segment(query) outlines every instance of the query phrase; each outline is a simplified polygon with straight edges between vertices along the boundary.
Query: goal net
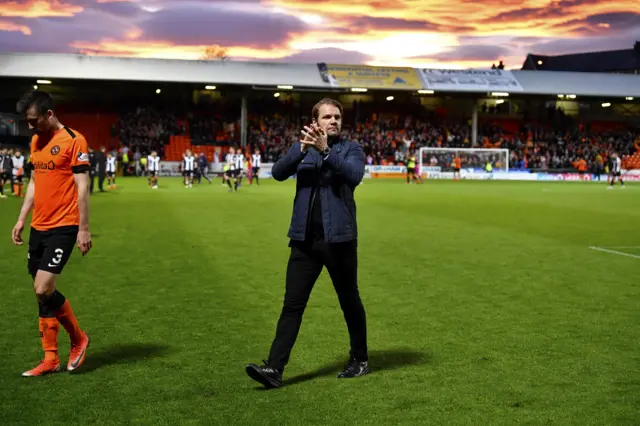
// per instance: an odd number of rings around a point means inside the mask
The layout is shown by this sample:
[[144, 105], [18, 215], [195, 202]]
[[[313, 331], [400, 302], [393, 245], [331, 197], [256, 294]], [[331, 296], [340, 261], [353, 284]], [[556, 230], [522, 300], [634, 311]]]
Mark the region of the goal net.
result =
[[[509, 166], [509, 149], [486, 149], [464, 148], [438, 148], [424, 147], [420, 148], [418, 161], [419, 165], [419, 172], [423, 178], [438, 178], [442, 179], [453, 178], [458, 164], [460, 167], [460, 178], [484, 178], [492, 172], [508, 172]], [[489, 163], [491, 167], [486, 167]]]

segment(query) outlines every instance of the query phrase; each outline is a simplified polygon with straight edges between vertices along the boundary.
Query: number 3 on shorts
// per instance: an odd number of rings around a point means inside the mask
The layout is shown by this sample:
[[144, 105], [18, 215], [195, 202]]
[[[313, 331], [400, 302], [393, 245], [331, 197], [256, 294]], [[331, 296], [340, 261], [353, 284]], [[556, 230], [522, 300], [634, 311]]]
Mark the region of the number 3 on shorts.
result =
[[53, 263], [49, 263], [48, 267], [57, 267], [62, 261], [62, 257], [63, 259], [64, 252], [62, 249], [58, 248], [54, 250], [55, 256], [51, 261]]

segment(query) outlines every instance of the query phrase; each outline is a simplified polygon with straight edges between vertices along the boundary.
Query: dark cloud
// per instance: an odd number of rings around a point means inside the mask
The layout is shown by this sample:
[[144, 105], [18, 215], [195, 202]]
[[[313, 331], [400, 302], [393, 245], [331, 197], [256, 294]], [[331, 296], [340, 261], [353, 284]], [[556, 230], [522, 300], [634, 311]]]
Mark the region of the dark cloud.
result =
[[571, 12], [550, 5], [550, 6], [543, 8], [521, 8], [499, 13], [484, 20], [485, 23], [504, 23], [519, 22], [527, 20], [536, 19], [557, 18], [568, 14]]
[[[517, 7], [522, 3], [518, 0], [510, 2], [505, 4], [517, 6], [512, 10], [500, 13], [484, 20], [485, 23], [498, 22], [520, 22], [533, 19], [557, 18], [566, 16], [570, 16], [575, 13], [575, 8], [583, 7], [589, 5], [601, 3], [601, 0], [573, 0], [553, 1], [543, 7], [535, 8], [530, 7], [526, 8]], [[499, 1], [490, 1], [487, 3], [495, 3], [496, 6], [502, 6], [506, 3]]]
[[84, 9], [86, 10], [72, 17], [30, 18], [16, 18], [11, 20], [15, 23], [28, 26], [32, 32], [31, 36], [16, 32], [0, 32], [0, 50], [6, 52], [49, 52], [53, 53], [68, 52], [75, 52], [76, 50], [68, 45], [76, 41], [97, 42], [104, 38], [121, 38], [126, 29], [120, 21], [92, 9]]
[[557, 39], [537, 44], [532, 45], [527, 48], [528, 53], [543, 55], [561, 55], [575, 53], [615, 50], [632, 49], [634, 45], [634, 40], [640, 39], [640, 28], [636, 31], [622, 35], [610, 37], [599, 37], [571, 39]]
[[271, 13], [265, 10], [259, 13], [228, 9], [223, 9], [215, 6], [202, 3], [185, 3], [150, 14], [139, 26], [143, 32], [142, 40], [168, 40], [176, 44], [187, 45], [217, 44], [225, 46], [233, 46], [270, 47], [282, 45], [292, 34], [304, 32], [307, 28], [303, 22], [296, 18], [288, 15]]
[[356, 32], [363, 32], [366, 30], [384, 30], [388, 31], [397, 30], [411, 30], [434, 31], [460, 32], [473, 30], [473, 27], [465, 26], [448, 26], [439, 24], [424, 20], [411, 20], [394, 18], [363, 16], [347, 20], [348, 27]]
[[598, 14], [590, 16], [585, 20], [585, 22], [592, 25], [609, 24], [611, 32], [625, 31], [631, 29], [640, 29], [640, 13], [628, 12], [621, 12], [615, 13]]
[[90, 8], [104, 12], [108, 14], [115, 15], [121, 17], [125, 17], [130, 18], [137, 17], [144, 13], [148, 13], [141, 9], [139, 5], [133, 2], [125, 1], [120, 1], [116, 2], [99, 3], [91, 2]]
[[578, 34], [583, 36], [608, 35], [618, 34], [627, 31], [640, 29], [640, 14], [632, 12], [619, 12], [615, 13], [596, 14], [580, 20], [571, 20], [554, 25], [553, 29], [568, 30], [574, 34]]
[[75, 51], [66, 44], [59, 43], [54, 39], [43, 37], [45, 38], [40, 37], [38, 42], [34, 42], [33, 36], [28, 36], [18, 32], [3, 32], [1, 33], [0, 51], [4, 52], [19, 53], [69, 53]]

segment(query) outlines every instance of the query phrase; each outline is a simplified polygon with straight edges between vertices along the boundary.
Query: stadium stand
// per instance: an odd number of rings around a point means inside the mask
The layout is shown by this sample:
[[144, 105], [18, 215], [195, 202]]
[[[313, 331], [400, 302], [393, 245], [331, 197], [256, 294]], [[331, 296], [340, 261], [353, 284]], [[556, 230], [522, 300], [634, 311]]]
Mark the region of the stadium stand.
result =
[[[60, 101], [59, 114], [61, 119], [84, 134], [95, 149], [104, 146], [134, 161], [156, 149], [165, 161], [179, 161], [186, 149], [205, 153], [210, 161], [220, 161], [229, 146], [244, 146], [248, 152], [260, 148], [265, 162], [275, 162], [297, 138], [303, 125], [308, 123], [311, 106], [322, 95], [337, 97], [345, 106], [344, 137], [362, 143], [370, 164], [403, 164], [408, 147], [464, 147], [509, 148], [511, 168], [553, 170], [572, 169], [578, 158], [584, 158], [591, 168], [599, 153], [605, 159], [612, 150], [621, 152], [626, 168], [640, 168], [640, 143], [638, 125], [640, 114], [640, 81], [638, 76], [564, 71], [537, 72], [527, 68], [512, 73], [522, 87], [499, 101], [484, 89], [467, 92], [440, 92], [426, 95], [408, 91], [373, 90], [366, 94], [349, 94], [349, 89], [335, 88], [322, 78], [314, 64], [218, 63], [140, 59], [134, 72], [130, 59], [58, 55], [0, 54], [7, 66], [0, 70], [3, 110], [9, 111], [18, 96], [34, 84], [33, 63], [46, 63], [52, 85], [47, 87]], [[290, 84], [297, 89], [273, 98], [279, 84]], [[218, 88], [203, 90], [205, 81], [213, 81]], [[611, 108], [604, 108], [603, 101], [613, 101]], [[392, 103], [385, 100], [390, 93], [396, 98]]]
[[631, 73], [629, 74], [640, 74], [640, 41], [636, 41], [633, 49], [628, 49], [570, 54], [551, 56], [528, 53], [521, 70], [552, 71], [579, 72]]

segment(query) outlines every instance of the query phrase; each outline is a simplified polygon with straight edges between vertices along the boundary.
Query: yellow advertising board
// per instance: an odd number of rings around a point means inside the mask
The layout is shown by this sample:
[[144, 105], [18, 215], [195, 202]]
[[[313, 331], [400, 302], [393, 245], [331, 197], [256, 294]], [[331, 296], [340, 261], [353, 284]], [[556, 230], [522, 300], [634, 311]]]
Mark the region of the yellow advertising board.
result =
[[378, 67], [362, 65], [347, 65], [318, 63], [318, 68], [323, 80], [328, 83], [333, 87], [348, 88], [384, 89], [409, 90], [418, 90], [422, 89], [422, 83], [420, 78], [415, 69], [407, 67]]

